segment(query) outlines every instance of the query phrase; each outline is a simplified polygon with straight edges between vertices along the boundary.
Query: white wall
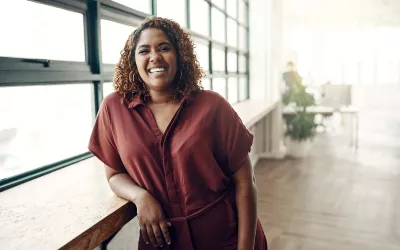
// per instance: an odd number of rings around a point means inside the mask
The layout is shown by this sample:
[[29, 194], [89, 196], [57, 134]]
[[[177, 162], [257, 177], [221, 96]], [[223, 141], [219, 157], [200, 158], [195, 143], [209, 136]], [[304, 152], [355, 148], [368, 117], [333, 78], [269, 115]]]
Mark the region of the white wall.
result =
[[253, 0], [249, 2], [249, 6], [250, 42], [250, 98], [256, 100], [267, 100], [270, 104], [279, 99], [279, 90], [281, 75], [283, 68], [281, 56], [282, 52], [281, 41], [282, 28], [281, 27], [281, 12], [282, 8], [281, 1], [277, 0]]

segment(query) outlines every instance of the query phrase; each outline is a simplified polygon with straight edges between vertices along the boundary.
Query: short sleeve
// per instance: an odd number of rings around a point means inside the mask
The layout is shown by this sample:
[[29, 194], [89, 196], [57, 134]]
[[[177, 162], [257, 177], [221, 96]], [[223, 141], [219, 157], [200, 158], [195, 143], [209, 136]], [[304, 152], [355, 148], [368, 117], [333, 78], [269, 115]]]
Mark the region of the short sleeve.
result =
[[253, 136], [247, 129], [236, 112], [226, 100], [221, 97], [221, 100], [217, 108], [216, 117], [216, 130], [218, 134], [216, 134], [219, 154], [222, 157], [227, 169], [225, 169], [229, 175], [233, 175], [235, 173], [243, 166], [243, 162], [250, 152], [253, 141]]
[[90, 138], [88, 148], [94, 155], [106, 165], [118, 171], [124, 172], [125, 169], [118, 152], [114, 141], [111, 124], [110, 118], [107, 106], [104, 101], [101, 105], [97, 116], [95, 122]]

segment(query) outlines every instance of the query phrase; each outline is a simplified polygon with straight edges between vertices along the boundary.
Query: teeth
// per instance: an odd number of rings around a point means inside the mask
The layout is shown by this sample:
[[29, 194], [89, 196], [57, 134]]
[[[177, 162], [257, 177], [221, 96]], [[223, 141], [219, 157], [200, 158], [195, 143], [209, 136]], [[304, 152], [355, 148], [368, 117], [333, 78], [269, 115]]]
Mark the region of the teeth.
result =
[[150, 73], [157, 72], [162, 72], [166, 70], [166, 68], [153, 68], [149, 70]]

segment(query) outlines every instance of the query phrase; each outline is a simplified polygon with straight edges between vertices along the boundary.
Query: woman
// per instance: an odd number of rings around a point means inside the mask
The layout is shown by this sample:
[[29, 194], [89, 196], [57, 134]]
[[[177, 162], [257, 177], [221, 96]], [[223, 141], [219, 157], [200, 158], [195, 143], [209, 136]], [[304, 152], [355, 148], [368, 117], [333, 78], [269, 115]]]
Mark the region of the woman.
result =
[[201, 90], [200, 80], [204, 76], [193, 51], [193, 44], [189, 35], [180, 28], [178, 24], [170, 20], [158, 17], [146, 19], [142, 24], [127, 40], [115, 73], [114, 86], [116, 92], [107, 96], [102, 103], [89, 143], [89, 150], [105, 164], [106, 175], [110, 186], [115, 194], [136, 204], [140, 228], [139, 249], [209, 250], [218, 249], [234, 250], [267, 249], [266, 240], [256, 214], [256, 193], [253, 173], [248, 154], [253, 138], [226, 100], [214, 92]]

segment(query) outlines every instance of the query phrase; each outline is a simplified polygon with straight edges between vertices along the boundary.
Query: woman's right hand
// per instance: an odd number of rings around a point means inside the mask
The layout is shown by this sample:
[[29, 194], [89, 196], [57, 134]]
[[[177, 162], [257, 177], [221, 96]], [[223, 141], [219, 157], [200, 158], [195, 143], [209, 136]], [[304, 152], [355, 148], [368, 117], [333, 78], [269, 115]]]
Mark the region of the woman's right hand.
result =
[[163, 247], [165, 243], [169, 245], [171, 244], [171, 240], [168, 228], [172, 225], [166, 220], [162, 209], [158, 201], [149, 193], [146, 191], [135, 200], [135, 204], [137, 208], [137, 214], [139, 222], [141, 233], [144, 240], [147, 244], [151, 243], [154, 247]]

